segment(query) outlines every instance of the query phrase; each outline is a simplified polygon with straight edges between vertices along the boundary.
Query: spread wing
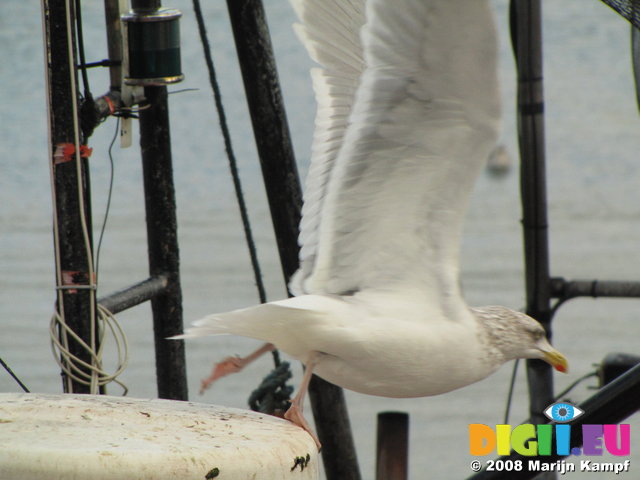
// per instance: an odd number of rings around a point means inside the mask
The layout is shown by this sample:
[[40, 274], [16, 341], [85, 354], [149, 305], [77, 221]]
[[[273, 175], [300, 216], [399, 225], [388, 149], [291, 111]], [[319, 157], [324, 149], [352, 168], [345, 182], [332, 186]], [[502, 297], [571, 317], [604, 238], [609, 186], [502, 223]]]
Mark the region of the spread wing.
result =
[[310, 0], [297, 4], [303, 26], [298, 28], [311, 56], [325, 68], [314, 71], [313, 80], [319, 107], [301, 229], [301, 267], [291, 283], [293, 292], [344, 294], [370, 288], [419, 288], [440, 297], [457, 291], [460, 235], [470, 193], [481, 167], [495, 144], [500, 116], [497, 79], [495, 28], [488, 0], [367, 0], [362, 18], [363, 2]]
[[301, 23], [294, 25], [295, 31], [312, 59], [322, 67], [310, 70], [317, 106], [310, 167], [306, 181], [300, 228], [300, 268], [291, 281], [290, 288], [295, 295], [304, 293], [301, 282], [312, 273], [318, 246], [318, 235], [322, 207], [330, 174], [342, 143], [352, 109], [356, 90], [365, 67], [360, 32], [365, 20], [365, 0], [290, 0]]

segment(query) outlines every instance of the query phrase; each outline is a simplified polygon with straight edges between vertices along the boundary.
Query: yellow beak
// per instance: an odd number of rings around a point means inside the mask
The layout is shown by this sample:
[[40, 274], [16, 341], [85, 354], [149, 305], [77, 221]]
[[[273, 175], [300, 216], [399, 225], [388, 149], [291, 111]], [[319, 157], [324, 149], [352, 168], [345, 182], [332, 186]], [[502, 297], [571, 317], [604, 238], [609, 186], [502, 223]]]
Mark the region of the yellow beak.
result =
[[563, 373], [567, 373], [568, 369], [568, 362], [565, 356], [558, 351], [553, 348], [547, 351], [543, 351], [544, 360], [551, 365], [557, 370]]

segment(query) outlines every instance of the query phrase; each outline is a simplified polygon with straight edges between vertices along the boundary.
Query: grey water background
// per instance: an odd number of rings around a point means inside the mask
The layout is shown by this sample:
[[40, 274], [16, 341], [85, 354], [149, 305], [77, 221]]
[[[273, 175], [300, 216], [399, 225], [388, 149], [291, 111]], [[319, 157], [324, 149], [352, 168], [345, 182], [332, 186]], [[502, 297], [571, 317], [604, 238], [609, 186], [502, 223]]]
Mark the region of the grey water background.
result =
[[[639, 170], [640, 128], [631, 72], [628, 23], [597, 0], [550, 0], [544, 3], [546, 114], [552, 274], [569, 278], [637, 280], [640, 273], [640, 174]], [[55, 296], [43, 52], [39, 1], [4, 0], [0, 14], [0, 323], [0, 355], [34, 392], [61, 392], [60, 374], [51, 354], [48, 331]], [[174, 0], [165, 4], [182, 10], [182, 51], [185, 82], [170, 89], [197, 88], [170, 96], [185, 322], [206, 314], [252, 305], [257, 297], [190, 1]], [[386, 409], [411, 413], [411, 478], [464, 478], [469, 475], [468, 423], [502, 424], [511, 365], [506, 365], [489, 379], [439, 397], [406, 400], [384, 399], [346, 392], [363, 478], [374, 477], [375, 414]], [[503, 304], [517, 309], [524, 305], [523, 266], [517, 162], [509, 174], [500, 178], [484, 173], [478, 181], [468, 216], [463, 242], [462, 281], [469, 304]], [[269, 297], [283, 298], [285, 293], [224, 1], [202, 2]], [[639, 300], [579, 299], [562, 306], [554, 322], [554, 344], [570, 358], [570, 373], [554, 376], [558, 391], [586, 373], [609, 352], [639, 353]], [[132, 149], [114, 148], [115, 178], [112, 206], [100, 259], [100, 295], [147, 277], [142, 183], [136, 133]], [[295, 19], [287, 0], [265, 0], [296, 155], [303, 179], [308, 162], [315, 107], [308, 72], [312, 65], [290, 28]], [[272, 366], [268, 358], [223, 381], [199, 398], [198, 385], [216, 359], [256, 348], [257, 342], [235, 336], [195, 340], [187, 344], [189, 387], [192, 400], [244, 408], [248, 395]], [[130, 363], [122, 378], [134, 397], [156, 397], [151, 311], [147, 303], [117, 316], [129, 339]], [[515, 77], [508, 35], [508, 1], [493, 1], [501, 36], [504, 119], [503, 141], [514, 159], [518, 150], [515, 126]], [[94, 148], [91, 164], [96, 232], [104, 214], [109, 176], [108, 148], [116, 123], [111, 118], [98, 128], [89, 145]], [[106, 58], [102, 2], [83, 2], [88, 61]], [[510, 422], [515, 424], [527, 418], [526, 377], [521, 367]], [[632, 419], [632, 471], [626, 478], [640, 478], [638, 418]], [[97, 69], [90, 72], [92, 92], [98, 96], [108, 89], [108, 71]], [[589, 379], [567, 397], [577, 403], [591, 394]], [[0, 370], [0, 392], [20, 391], [11, 378]], [[606, 478], [600, 474], [568, 474], [572, 478]], [[299, 383], [302, 368], [295, 364], [293, 384]], [[121, 394], [114, 385], [108, 393]]]

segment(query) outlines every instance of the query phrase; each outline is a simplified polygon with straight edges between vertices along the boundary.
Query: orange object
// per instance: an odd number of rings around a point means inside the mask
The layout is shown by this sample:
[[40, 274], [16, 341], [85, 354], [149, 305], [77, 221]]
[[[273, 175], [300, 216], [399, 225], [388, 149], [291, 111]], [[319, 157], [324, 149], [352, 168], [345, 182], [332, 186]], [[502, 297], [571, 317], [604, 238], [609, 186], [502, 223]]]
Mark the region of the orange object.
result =
[[[75, 156], [76, 151], [74, 143], [61, 143], [56, 146], [54, 154], [54, 163], [56, 164], [65, 163], [73, 160]], [[93, 149], [85, 145], [80, 145], [80, 154], [82, 158], [88, 158], [91, 156]]]

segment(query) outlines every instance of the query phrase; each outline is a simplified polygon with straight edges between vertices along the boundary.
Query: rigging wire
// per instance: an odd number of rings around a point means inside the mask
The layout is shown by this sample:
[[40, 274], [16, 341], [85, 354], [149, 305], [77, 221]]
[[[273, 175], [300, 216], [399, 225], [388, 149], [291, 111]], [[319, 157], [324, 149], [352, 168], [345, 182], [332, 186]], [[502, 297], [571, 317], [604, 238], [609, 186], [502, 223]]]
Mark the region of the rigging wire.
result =
[[188, 92], [197, 91], [201, 90], [198, 88], [194, 88], [188, 87], [190, 88], [184, 88], [176, 90], [170, 91], [169, 90], [168, 95], [183, 93]]
[[31, 392], [12, 370], [6, 362], [0, 357], [0, 364], [8, 373], [18, 384], [23, 390], [24, 392], [29, 393]]
[[[552, 403], [555, 403], [581, 383], [586, 380], [592, 377], [597, 376], [597, 371], [592, 371], [580, 377], [569, 385], [568, 387], [554, 397]], [[524, 421], [520, 423], [529, 423], [532, 421], [531, 416]]]
[[517, 376], [520, 359], [515, 359], [513, 367], [507, 397], [505, 410], [504, 417], [504, 424], [509, 424], [509, 419], [510, 411], [513, 399], [513, 396], [515, 388], [515, 384]]
[[100, 253], [108, 219], [111, 205], [114, 181], [114, 174], [115, 170], [112, 150], [119, 133], [120, 118], [116, 116], [116, 125], [114, 134], [108, 148], [108, 153], [110, 169], [109, 185], [108, 190], [107, 199], [103, 221], [100, 231], [98, 243], [97, 242], [95, 265], [96, 277], [99, 278], [99, 269]]
[[578, 378], [562, 391], [555, 396], [554, 402], [560, 400], [563, 396], [567, 394], [582, 382], [590, 378], [598, 375], [598, 371], [592, 371]]
[[[203, 49], [211, 86], [213, 93], [221, 130], [227, 155], [243, 226], [260, 302], [265, 303], [267, 299], [254, 240], [248, 215], [235, 155], [232, 144], [221, 94], [214, 65], [201, 7], [200, 0], [193, 0], [193, 5]], [[280, 365], [279, 351], [273, 349], [272, 354], [276, 367]]]
[[83, 83], [85, 98], [93, 98], [90, 90], [86, 64], [82, 23], [82, 15], [81, 0], [75, 0], [75, 15], [77, 36], [78, 54], [81, 67], [80, 67]]
[[[598, 376], [598, 371], [596, 370], [583, 375], [571, 383], [563, 390], [554, 396], [552, 403], [554, 403], [562, 399], [566, 395], [587, 379]], [[510, 408], [512, 401], [515, 382], [520, 359], [516, 359], [512, 372], [510, 385], [504, 419], [504, 424], [509, 424], [509, 418]], [[530, 417], [519, 423], [531, 423], [531, 417]]]

